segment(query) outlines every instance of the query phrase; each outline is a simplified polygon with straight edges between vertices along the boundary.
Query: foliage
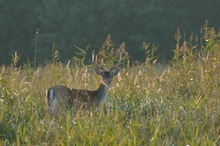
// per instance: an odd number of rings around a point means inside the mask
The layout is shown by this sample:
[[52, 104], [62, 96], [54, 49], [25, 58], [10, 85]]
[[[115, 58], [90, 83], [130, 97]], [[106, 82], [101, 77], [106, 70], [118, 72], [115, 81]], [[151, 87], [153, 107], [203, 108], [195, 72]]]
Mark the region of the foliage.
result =
[[[151, 64], [151, 68], [146, 64], [125, 67], [115, 78], [108, 97], [104, 104], [99, 108], [95, 108], [88, 111], [79, 111], [77, 114], [70, 111], [51, 119], [46, 108], [44, 99], [45, 89], [55, 84], [61, 84], [76, 88], [86, 88], [94, 90], [100, 82], [95, 73], [92, 73], [89, 66], [70, 68], [69, 63], [65, 66], [58, 61], [53, 63], [49, 63], [44, 67], [40, 67], [36, 70], [31, 69], [30, 64], [20, 67], [16, 66], [17, 59], [16, 58], [17, 54], [13, 54], [14, 66], [0, 66], [0, 144], [3, 145], [153, 145], [220, 145], [220, 101], [219, 97], [220, 91], [219, 84], [220, 86], [220, 34], [215, 32], [211, 27], [204, 27], [204, 42], [202, 46], [193, 45], [193, 41], [185, 42], [174, 51], [177, 57], [173, 59], [170, 65], [156, 65]], [[105, 47], [113, 43], [111, 40], [110, 43], [104, 43]], [[180, 49], [187, 46], [187, 49]]]
[[[216, 27], [219, 26], [220, 0], [203, 0], [202, 4], [199, 0], [188, 1], [176, 0], [165, 1], [163, 0], [153, 0], [147, 1], [141, 0], [137, 1], [131, 0], [122, 0], [118, 1], [114, 0], [104, 0], [100, 1], [96, 0], [88, 0], [78, 1], [66, 0], [65, 2], [60, 0], [43, 0], [33, 1], [27, 0], [17, 3], [11, 0], [0, 0], [0, 27], [3, 28], [0, 33], [0, 64], [10, 64], [10, 55], [16, 51], [21, 55], [20, 64], [30, 59], [31, 64], [35, 62], [34, 55], [37, 55], [37, 64], [44, 63], [45, 59], [52, 60], [50, 57], [51, 51], [51, 47], [55, 42], [56, 48], [60, 54], [60, 60], [64, 62], [72, 58], [77, 49], [74, 45], [85, 48], [89, 45], [91, 50], [99, 50], [100, 45], [105, 37], [109, 34], [115, 39], [115, 45], [119, 45], [122, 41], [126, 43], [126, 48], [129, 53], [132, 60], [144, 61], [145, 56], [141, 48], [143, 42], [149, 42], [158, 46], [158, 51], [155, 52], [159, 59], [167, 60], [172, 57], [172, 52], [174, 44], [173, 37], [177, 26], [181, 29], [186, 37], [190, 36], [190, 32], [198, 33], [202, 23], [207, 19]], [[39, 30], [36, 54], [35, 51], [35, 31]]]
[[129, 60], [129, 57], [127, 52], [125, 48], [125, 43], [122, 43], [118, 49], [116, 49], [114, 48], [114, 44], [109, 34], [108, 36], [102, 46], [102, 47], [98, 53], [96, 59], [95, 57], [95, 62], [96, 60], [98, 64], [99, 62], [103, 67], [107, 67], [109, 70], [113, 65], [114, 67], [116, 60], [117, 62], [117, 64], [122, 64]]
[[152, 63], [155, 64], [157, 60], [156, 55], [155, 57], [155, 52], [157, 48], [154, 44], [150, 50], [149, 46], [150, 48], [150, 44], [144, 42], [143, 45], [143, 49], [145, 50], [146, 56], [145, 64], [149, 67], [150, 67]]

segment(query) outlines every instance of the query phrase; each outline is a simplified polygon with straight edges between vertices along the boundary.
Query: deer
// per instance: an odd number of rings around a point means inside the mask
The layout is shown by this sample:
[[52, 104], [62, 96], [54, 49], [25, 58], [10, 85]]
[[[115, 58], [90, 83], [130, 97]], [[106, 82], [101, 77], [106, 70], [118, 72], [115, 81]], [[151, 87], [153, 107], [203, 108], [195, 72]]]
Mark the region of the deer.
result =
[[100, 76], [101, 76], [101, 82], [97, 90], [77, 89], [72, 89], [66, 86], [60, 85], [56, 85], [47, 89], [46, 92], [46, 96], [45, 98], [47, 106], [50, 110], [50, 114], [58, 113], [56, 112], [61, 109], [63, 110], [63, 107], [68, 108], [74, 108], [76, 109], [81, 107], [85, 105], [88, 107], [94, 106], [96, 107], [100, 107], [100, 106], [107, 97], [107, 95], [111, 85], [113, 77], [117, 75], [120, 71], [120, 60], [117, 65], [113, 66], [110, 70], [106, 71], [103, 67], [98, 65], [95, 61], [94, 66], [96, 74]]

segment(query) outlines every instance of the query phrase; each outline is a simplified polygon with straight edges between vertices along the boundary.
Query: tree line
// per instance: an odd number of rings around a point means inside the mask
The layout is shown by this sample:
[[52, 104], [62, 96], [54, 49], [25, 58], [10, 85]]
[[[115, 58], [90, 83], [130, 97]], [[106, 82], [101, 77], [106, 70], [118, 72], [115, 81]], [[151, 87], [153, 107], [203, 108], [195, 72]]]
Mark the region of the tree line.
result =
[[[51, 53], [53, 49], [58, 50], [62, 61], [64, 61], [72, 58], [77, 48], [73, 46], [75, 45], [86, 49], [89, 45], [89, 50], [96, 50], [102, 47], [102, 44], [107, 36], [110, 34], [114, 42], [116, 47], [125, 42], [127, 51], [129, 52], [131, 59], [141, 61], [144, 57], [144, 51], [142, 47], [143, 42], [147, 42], [158, 46], [157, 55], [161, 58], [167, 60], [172, 56], [172, 52], [175, 48], [175, 40], [174, 36], [178, 27], [181, 31], [183, 40], [188, 38], [192, 33], [196, 34], [200, 34], [200, 30], [206, 19], [208, 19], [211, 25], [215, 27], [220, 27], [220, 21], [219, 17], [220, 11], [220, 0], [191, 0], [187, 1], [181, 0], [140, 0], [136, 1], [132, 0], [80, 0], [40, 0], [36, 1], [32, 0], [25, 0], [16, 2], [12, 0], [0, 0], [0, 25], [1, 29], [0, 34], [0, 64], [9, 64], [11, 61], [11, 56], [16, 50], [21, 56], [20, 62], [33, 61], [35, 54], [37, 57], [37, 62], [40, 63], [51, 59]], [[38, 33], [36, 34], [37, 29]]]

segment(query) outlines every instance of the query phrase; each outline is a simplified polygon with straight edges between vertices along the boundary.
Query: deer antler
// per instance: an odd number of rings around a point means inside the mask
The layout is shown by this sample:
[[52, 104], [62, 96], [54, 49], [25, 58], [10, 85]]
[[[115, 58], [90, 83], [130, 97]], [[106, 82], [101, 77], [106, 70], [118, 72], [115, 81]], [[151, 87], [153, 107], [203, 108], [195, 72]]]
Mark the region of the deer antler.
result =
[[97, 54], [96, 56], [94, 52], [96, 51], [93, 51], [92, 54], [92, 62], [94, 62], [94, 63], [95, 68], [98, 68], [100, 70], [104, 70], [103, 67], [98, 65], [97, 62]]
[[117, 64], [110, 69], [110, 70], [114, 70], [115, 69], [120, 65], [122, 57], [122, 53], [120, 51], [120, 58]]

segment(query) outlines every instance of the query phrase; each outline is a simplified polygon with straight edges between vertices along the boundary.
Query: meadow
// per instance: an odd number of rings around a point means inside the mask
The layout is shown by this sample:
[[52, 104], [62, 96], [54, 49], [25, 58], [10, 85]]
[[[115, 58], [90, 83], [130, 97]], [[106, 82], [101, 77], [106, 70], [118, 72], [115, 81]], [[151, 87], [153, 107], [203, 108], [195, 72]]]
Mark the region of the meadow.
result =
[[168, 146], [187, 145], [214, 146], [220, 145], [220, 37], [220, 33], [211, 29], [203, 36], [207, 36], [199, 46], [195, 36], [186, 41], [181, 39], [180, 35], [176, 34], [176, 46], [173, 59], [168, 64], [160, 64], [155, 62], [156, 58], [153, 54], [153, 49], [145, 44], [146, 54], [146, 62], [132, 65], [127, 62], [122, 65], [121, 71], [114, 79], [107, 98], [100, 108], [93, 108], [75, 113], [68, 111], [64, 114], [57, 115], [55, 119], [51, 119], [46, 106], [44, 98], [46, 89], [51, 86], [58, 84], [65, 85], [72, 88], [78, 88], [95, 90], [100, 85], [100, 78], [95, 73], [91, 64], [86, 65], [81, 62], [71, 67], [70, 62], [64, 64], [55, 59], [59, 56], [55, 52], [54, 59], [43, 66], [40, 66], [35, 69], [29, 64], [25, 64], [21, 66], [16, 66], [20, 56], [15, 53], [12, 56], [12, 66], [0, 66], [0, 145], [68, 145], [126, 145], [130, 146], [141, 145], [147, 145], [152, 146], [161, 145]]

